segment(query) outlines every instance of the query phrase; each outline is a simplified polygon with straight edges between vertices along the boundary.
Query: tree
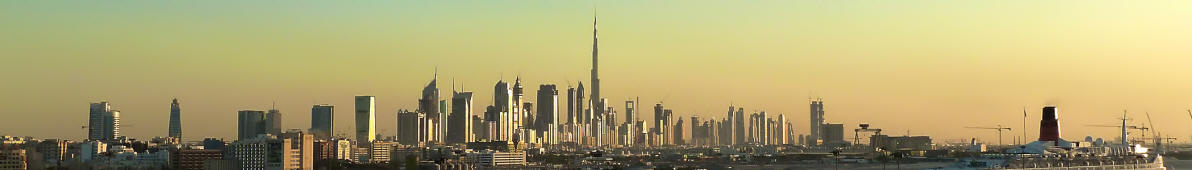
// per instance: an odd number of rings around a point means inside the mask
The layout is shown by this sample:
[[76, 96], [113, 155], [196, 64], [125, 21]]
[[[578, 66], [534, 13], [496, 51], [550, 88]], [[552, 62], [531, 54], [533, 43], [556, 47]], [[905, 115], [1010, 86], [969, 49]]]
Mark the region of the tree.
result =
[[413, 155], [408, 155], [406, 158], [406, 164], [405, 169], [408, 170], [415, 170], [419, 168], [418, 164], [417, 157]]

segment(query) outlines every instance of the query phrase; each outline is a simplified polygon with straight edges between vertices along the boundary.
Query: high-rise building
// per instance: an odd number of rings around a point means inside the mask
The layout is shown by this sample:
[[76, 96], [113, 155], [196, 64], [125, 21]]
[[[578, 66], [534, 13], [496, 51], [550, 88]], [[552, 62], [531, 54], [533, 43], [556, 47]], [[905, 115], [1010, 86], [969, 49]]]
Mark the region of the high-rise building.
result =
[[563, 122], [566, 124], [570, 124], [568, 125], [576, 124], [577, 116], [577, 104], [578, 102], [575, 97], [577, 97], [576, 94], [576, 89], [572, 87], [569, 86], [567, 90], [567, 96], [566, 94], [567, 100], [567, 117], [566, 121]]
[[265, 116], [265, 121], [266, 133], [277, 136], [282, 133], [282, 115], [279, 110], [275, 108], [268, 110]]
[[261, 111], [253, 110], [242, 110], [238, 112], [238, 136], [237, 140], [246, 140], [254, 138], [261, 134], [266, 134], [265, 123], [265, 112]]
[[474, 141], [473, 132], [473, 105], [472, 92], [453, 92], [451, 113], [449, 116], [447, 124], [448, 127], [446, 135], [447, 135], [446, 143], [451, 144], [463, 144]]
[[332, 139], [334, 131], [334, 106], [325, 104], [319, 105], [313, 105], [311, 112], [311, 125], [310, 132], [314, 135], [316, 139], [324, 140], [328, 140]]
[[89, 130], [88, 139], [97, 140], [114, 140], [121, 136], [119, 127], [120, 119], [120, 111], [116, 110], [112, 110], [108, 102], [101, 102], [99, 103], [90, 103], [90, 109], [88, 126]]
[[100, 140], [104, 139], [104, 133], [105, 121], [104, 115], [110, 111], [110, 105], [106, 102], [101, 102], [97, 103], [90, 103], [90, 107], [88, 127], [88, 139], [95, 140]]
[[533, 128], [535, 123], [527, 119], [534, 119], [532, 118], [528, 118], [523, 104], [524, 100], [524, 88], [520, 80], [520, 77], [516, 77], [512, 90], [513, 93], [511, 102], [512, 106], [510, 110], [511, 117], [514, 124], [511, 128], [517, 129], [520, 127], [529, 128]]
[[[417, 112], [425, 114], [426, 118], [433, 122], [440, 122], [433, 125], [439, 125], [446, 117], [441, 109], [440, 96], [439, 90], [437, 87], [437, 70], [435, 76], [429, 84], [423, 89], [421, 98], [417, 101], [419, 101]], [[432, 126], [426, 129], [434, 134], [441, 134], [445, 132], [445, 127], [436, 126]], [[442, 141], [441, 135], [428, 136], [434, 141]]]
[[676, 145], [684, 145], [686, 144], [684, 138], [683, 140], [684, 133], [683, 126], [684, 122], [681, 118], [676, 121], [676, 122], [673, 128], [673, 144]]
[[547, 133], [555, 133], [553, 132], [546, 132], [550, 127], [558, 125], [558, 91], [556, 85], [552, 84], [542, 84], [537, 92], [537, 100], [538, 104], [537, 109], [537, 122], [534, 128], [538, 130], [540, 134]]
[[507, 82], [502, 81], [498, 81], [494, 87], [494, 91], [493, 106], [500, 111], [510, 111], [513, 106], [512, 100], [513, 92], [510, 86]]
[[690, 144], [695, 145], [701, 145], [705, 142], [701, 140], [708, 138], [704, 132], [705, 131], [702, 126], [700, 122], [699, 116], [692, 116], [691, 119], [690, 131], [691, 137]]
[[375, 135], [375, 97], [371, 96], [356, 96], [355, 99], [356, 137], [357, 145], [361, 147], [367, 147], [372, 141], [376, 139]]
[[398, 115], [398, 126], [397, 130], [399, 135], [397, 137], [399, 143], [406, 145], [411, 145], [416, 146], [421, 143], [421, 138], [424, 134], [422, 130], [420, 125], [422, 125], [421, 121], [425, 119], [425, 115], [417, 112], [413, 112], [406, 110], [399, 110]]
[[111, 110], [105, 116], [105, 123], [106, 121], [104, 135], [105, 139], [110, 140], [116, 140], [121, 137], [120, 128], [121, 112], [118, 110]]
[[787, 133], [788, 129], [786, 127], [787, 124], [789, 124], [786, 119], [784, 115], [785, 114], [779, 114], [778, 117], [776, 128], [775, 127], [776, 132], [774, 132], [776, 139], [779, 142], [775, 144], [787, 144], [788, 137]]
[[652, 131], [654, 131], [651, 133], [659, 134], [663, 134], [665, 133], [664, 129], [665, 129], [664, 121], [663, 119], [665, 118], [664, 113], [664, 108], [661, 103], [657, 103], [654, 107], [654, 121], [655, 125]]
[[513, 106], [513, 92], [508, 83], [499, 80], [494, 87], [494, 110], [491, 111], [492, 117], [488, 121], [493, 121], [495, 126], [494, 129], [488, 129], [497, 133], [493, 136], [490, 136], [490, 140], [499, 141], [509, 141], [512, 136], [512, 132], [516, 125], [514, 125], [512, 111], [516, 109]]
[[635, 117], [636, 115], [636, 101], [632, 100], [627, 100], [625, 106], [625, 113], [626, 118], [625, 123], [632, 124], [632, 122], [636, 121], [637, 117]]
[[593, 19], [592, 52], [592, 68], [591, 72], [592, 90], [590, 100], [591, 98], [593, 105], [594, 114], [601, 115], [605, 111], [604, 104], [598, 100], [602, 99], [600, 88], [600, 80], [598, 76], [598, 63], [598, 48], [597, 25], [597, 21], [595, 15]]
[[182, 136], [182, 130], [180, 116], [180, 104], [176, 98], [172, 100], [170, 111], [170, 114], [168, 134], [169, 137], [173, 137], [181, 140]]
[[[719, 145], [733, 145], [735, 139], [733, 135], [734, 134], [733, 119], [730, 113], [730, 116], [723, 119], [716, 124], [719, 128]], [[729, 111], [732, 113], [732, 110]]]
[[[538, 129], [534, 126], [537, 126], [537, 113], [535, 113], [537, 109], [534, 104], [535, 103], [528, 101], [524, 102], [519, 106], [521, 111], [521, 115], [524, 115], [524, 119], [520, 120], [528, 123], [528, 125], [523, 125], [523, 127], [521, 128], [528, 129]], [[522, 130], [517, 130], [520, 131]]]
[[576, 98], [575, 96], [576, 104], [576, 108], [575, 106], [577, 117], [577, 124], [587, 124], [591, 123], [592, 116], [585, 107], [586, 102], [584, 92], [585, 89], [583, 85], [582, 81], [579, 81], [576, 90]]
[[726, 126], [721, 126], [728, 131], [726, 132], [722, 132], [721, 137], [724, 138], [729, 138], [726, 140], [722, 140], [722, 143], [728, 145], [733, 145], [735, 139], [734, 134], [735, 130], [734, 132], [735, 127], [733, 122], [734, 118], [734, 113], [736, 110], [735, 106], [730, 105], [727, 112], [727, 116], [725, 118], [724, 122]]
[[821, 129], [821, 125], [823, 125], [825, 120], [823, 117], [825, 113], [824, 110], [822, 97], [818, 99], [810, 101], [810, 126], [809, 128], [810, 134], [805, 138], [807, 145], [812, 146], [816, 145], [823, 139], [821, 132], [824, 132]]
[[743, 107], [738, 107], [735, 116], [734, 121], [735, 137], [734, 144], [739, 145], [746, 144], [746, 140], [748, 135], [747, 133], [745, 115]]

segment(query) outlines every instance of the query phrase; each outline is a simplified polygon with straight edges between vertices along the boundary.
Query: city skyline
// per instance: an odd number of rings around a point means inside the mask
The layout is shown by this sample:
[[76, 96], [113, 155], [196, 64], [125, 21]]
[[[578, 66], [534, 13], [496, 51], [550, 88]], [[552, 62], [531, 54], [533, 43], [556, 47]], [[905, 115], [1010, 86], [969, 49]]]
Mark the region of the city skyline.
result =
[[[1157, 128], [1172, 137], [1188, 137], [1186, 110], [1192, 101], [1190, 72], [1182, 69], [1178, 63], [1189, 63], [1189, 51], [1171, 44], [1188, 44], [1192, 33], [1157, 26], [1191, 27], [1185, 23], [1144, 22], [1112, 17], [1098, 23], [1040, 9], [1032, 11], [1078, 22], [1077, 26], [1047, 25], [1009, 16], [984, 16], [1007, 25], [1022, 24], [1026, 26], [1002, 28], [1027, 32], [982, 30], [1009, 37], [999, 38], [976, 31], [941, 33], [959, 37], [914, 37], [912, 33], [877, 33], [850, 26], [849, 17], [879, 17], [877, 13], [848, 15], [822, 11], [780, 13], [792, 15], [842, 15], [844, 23], [825, 22], [823, 28], [789, 22], [703, 18], [713, 22], [753, 26], [740, 28], [708, 25], [688, 31], [668, 33], [658, 31], [686, 28], [697, 18], [713, 14], [692, 13], [669, 23], [644, 24], [651, 19], [664, 19], [677, 16], [649, 13], [635, 5], [659, 5], [623, 2], [600, 6], [604, 54], [601, 59], [601, 94], [617, 109], [620, 101], [641, 97], [639, 105], [650, 106], [663, 101], [679, 121], [694, 115], [713, 120], [723, 119], [723, 108], [732, 105], [745, 108], [745, 115], [764, 110], [771, 115], [783, 114], [799, 134], [807, 134], [808, 97], [825, 97], [826, 123], [844, 123], [847, 130], [862, 122], [894, 132], [936, 136], [941, 142], [976, 137], [992, 142], [997, 134], [961, 128], [966, 125], [1015, 127], [1011, 134], [1021, 136], [1021, 111], [1027, 110], [1032, 121], [1039, 116], [1038, 108], [1051, 104], [1063, 107], [1061, 123], [1065, 138], [1112, 137], [1118, 132], [1111, 128], [1084, 128], [1090, 124], [1112, 124], [1123, 110], [1130, 110], [1132, 118], [1148, 112], [1156, 118]], [[476, 95], [473, 114], [483, 113], [483, 107], [491, 104], [493, 82], [521, 79], [532, 93], [538, 84], [573, 86], [595, 74], [588, 57], [587, 19], [591, 19], [590, 4], [565, 4], [572, 11], [534, 10], [517, 14], [566, 14], [559, 16], [526, 16], [504, 20], [516, 23], [541, 18], [545, 24], [501, 25], [498, 32], [472, 32], [461, 29], [479, 25], [449, 25], [441, 34], [460, 33], [458, 41], [431, 41], [427, 39], [449, 36], [369, 31], [365, 33], [415, 38], [396, 40], [347, 36], [385, 45], [348, 48], [345, 40], [291, 44], [258, 39], [254, 42], [286, 44], [239, 52], [225, 45], [189, 49], [170, 45], [247, 40], [253, 37], [224, 40], [185, 37], [181, 40], [130, 39], [133, 46], [148, 45], [142, 50], [122, 46], [94, 44], [103, 40], [70, 40], [42, 34], [22, 35], [39, 23], [5, 14], [0, 19], [21, 23], [15, 28], [0, 29], [0, 34], [26, 38], [47, 36], [45, 40], [28, 42], [0, 41], [0, 55], [11, 55], [32, 66], [4, 64], [2, 75], [14, 81], [13, 88], [5, 88], [1, 107], [21, 118], [0, 120], [0, 134], [46, 138], [83, 139], [87, 131], [75, 128], [88, 122], [82, 104], [106, 101], [120, 113], [121, 134], [141, 139], [167, 135], [171, 99], [183, 100], [181, 118], [187, 142], [209, 137], [234, 138], [237, 110], [267, 110], [274, 101], [283, 118], [282, 129], [308, 129], [311, 121], [305, 110], [320, 103], [352, 109], [351, 95], [375, 96], [376, 132], [386, 136], [396, 135], [397, 109], [416, 110], [421, 87], [437, 69], [442, 78], [451, 78], [460, 91], [472, 91]], [[953, 23], [955, 27], [978, 27], [961, 19], [993, 12], [934, 18], [908, 24], [876, 23], [907, 29], [948, 30], [929, 26], [936, 22]], [[354, 110], [335, 112], [334, 134], [354, 134]], [[777, 39], [743, 32], [758, 30], [772, 34], [783, 28], [803, 28], [826, 37], [796, 33], [776, 34]], [[127, 16], [109, 7], [62, 13], [62, 18], [96, 11], [102, 17]], [[1192, 12], [1161, 10], [1127, 12], [1139, 16], [1192, 16]], [[38, 32], [94, 36], [124, 32], [107, 28], [84, 33], [55, 29]], [[46, 52], [21, 48], [50, 43], [68, 43], [63, 52]], [[856, 1], [810, 5], [843, 8], [876, 8]], [[0, 14], [33, 13], [49, 5], [32, 3]], [[105, 18], [151, 27], [160, 18]], [[317, 37], [294, 36], [304, 41], [322, 40], [353, 29], [336, 28]], [[484, 12], [469, 15], [441, 18], [443, 22], [476, 21]], [[928, 14], [945, 14], [950, 9], [886, 16], [905, 19]], [[707, 2], [661, 10], [689, 11], [709, 8]], [[405, 32], [426, 32], [438, 27], [415, 24]], [[825, 32], [829, 28], [846, 29], [871, 35], [851, 36], [843, 32]], [[68, 55], [95, 56], [67, 58], [79, 60], [65, 63], [47, 62]], [[165, 17], [181, 17], [186, 14], [213, 15], [206, 12], [179, 11]], [[1095, 12], [1099, 6], [1084, 6], [1066, 12]], [[422, 24], [438, 23], [418, 20], [427, 18], [389, 16]], [[738, 15], [743, 18], [767, 12], [786, 12], [772, 9]], [[496, 44], [518, 36], [530, 37], [510, 44]], [[39, 129], [25, 127], [57, 123], [63, 126]], [[439, 5], [435, 8], [465, 7], [487, 9], [469, 5]], [[282, 29], [287, 36], [309, 29]], [[652, 113], [637, 113], [641, 120], [653, 120]], [[856, 43], [857, 50], [830, 46]], [[314, 46], [346, 49], [289, 49]], [[1125, 43], [1154, 39], [1164, 41], [1141, 44]], [[838, 40], [807, 44], [819, 38], [832, 38]], [[57, 72], [42, 72], [47, 69], [77, 67]], [[787, 46], [799, 46], [800, 51], [784, 52]], [[490, 59], [489, 52], [512, 61]], [[468, 48], [488, 43], [498, 48]], [[360, 16], [342, 14], [325, 17], [351, 18]], [[925, 126], [914, 119], [940, 122]], [[350, 26], [369, 28], [364, 23], [348, 22]], [[1028, 130], [1036, 130], [1037, 122], [1027, 122]], [[516, 29], [555, 31], [523, 33]], [[343, 62], [323, 62], [343, 55]], [[879, 8], [884, 12], [910, 12], [902, 10]], [[536, 101], [533, 94], [524, 96], [523, 101]], [[458, 44], [474, 36], [478, 42]], [[1023, 38], [1040, 42], [1018, 44]], [[278, 23], [282, 26], [304, 26], [296, 23]], [[1050, 32], [1054, 30], [1078, 30], [1070, 33]], [[634, 19], [632, 14], [644, 14], [645, 19]], [[717, 41], [690, 42], [711, 37]], [[717, 36], [725, 31], [739, 36]], [[295, 5], [291, 10], [312, 11]], [[208, 22], [249, 20], [215, 19]], [[703, 49], [726, 45], [728, 49]], [[435, 46], [430, 51], [413, 48]], [[364, 49], [368, 52], [353, 52], [349, 49]], [[166, 45], [150, 45], [161, 40]], [[544, 44], [551, 48], [532, 48]], [[286, 19], [290, 16], [265, 16]], [[172, 4], [148, 4], [168, 7]]]

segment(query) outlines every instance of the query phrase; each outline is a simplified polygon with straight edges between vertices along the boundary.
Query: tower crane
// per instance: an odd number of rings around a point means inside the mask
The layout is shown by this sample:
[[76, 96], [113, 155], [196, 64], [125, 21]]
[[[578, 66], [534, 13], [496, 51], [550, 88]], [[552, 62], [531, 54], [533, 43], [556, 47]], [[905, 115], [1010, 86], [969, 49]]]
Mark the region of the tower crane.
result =
[[966, 127], [964, 128], [977, 129], [982, 129], [997, 130], [999, 139], [999, 145], [1002, 145], [1002, 132], [1003, 130], [1008, 131], [1012, 130], [1010, 129], [1012, 128], [1004, 127], [999, 124], [997, 127]]
[[[1124, 127], [1126, 128], [1124, 129], [1134, 130], [1138, 130], [1142, 131], [1142, 132], [1139, 138], [1136, 138], [1136, 140], [1131, 142], [1138, 142], [1137, 140], [1142, 140], [1145, 138], [1147, 138], [1145, 134], [1150, 130], [1150, 128], [1145, 126], [1140, 126], [1128, 125]], [[1087, 125], [1085, 126], [1092, 127], [1110, 127], [1121, 128], [1124, 126], [1120, 125]], [[1121, 140], [1127, 141], [1130, 139], [1123, 139]]]

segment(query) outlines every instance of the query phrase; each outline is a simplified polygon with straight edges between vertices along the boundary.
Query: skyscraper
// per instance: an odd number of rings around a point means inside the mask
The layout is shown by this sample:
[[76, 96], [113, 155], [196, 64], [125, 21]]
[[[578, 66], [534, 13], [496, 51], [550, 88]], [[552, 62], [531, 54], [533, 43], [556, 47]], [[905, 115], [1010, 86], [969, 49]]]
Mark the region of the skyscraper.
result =
[[598, 48], [597, 25], [597, 20], [594, 15], [593, 26], [593, 33], [592, 37], [593, 41], [592, 45], [592, 68], [591, 72], [592, 90], [590, 99], [591, 99], [593, 105], [592, 106], [595, 113], [593, 114], [599, 114], [603, 113], [604, 108], [603, 104], [599, 101], [602, 97], [600, 91], [600, 80], [598, 77]]
[[683, 138], [684, 132], [682, 128], [684, 123], [683, 119], [679, 118], [676, 122], [676, 123], [673, 127], [673, 144], [676, 145], [684, 145], [685, 143], [684, 139]]
[[356, 140], [359, 147], [368, 147], [375, 138], [375, 96], [356, 96], [355, 99], [356, 135]]
[[567, 90], [567, 118], [565, 122], [565, 123], [570, 125], [572, 124], [576, 124], [577, 117], [577, 105], [578, 101], [576, 99], [576, 89], [572, 87], [569, 86]]
[[182, 136], [182, 131], [180, 117], [180, 105], [177, 99], [173, 99], [171, 104], [168, 134], [169, 137], [173, 137], [181, 140]]
[[585, 91], [582, 81], [578, 82], [578, 86], [576, 90], [576, 113], [578, 118], [577, 123], [582, 124], [586, 124], [591, 123], [592, 116], [586, 111], [585, 104], [586, 102], [584, 93]]
[[538, 104], [536, 113], [537, 115], [535, 128], [540, 132], [552, 133], [554, 132], [545, 132], [550, 129], [550, 126], [558, 125], [558, 91], [556, 85], [552, 84], [542, 84], [537, 92], [537, 100]]
[[636, 104], [634, 100], [627, 100], [625, 106], [625, 111], [626, 115], [625, 119], [625, 123], [630, 124], [636, 120], [635, 114], [636, 110]]
[[773, 133], [777, 136], [774, 136], [778, 142], [777, 144], [787, 144], [788, 139], [789, 135], [788, 136], [786, 132], [790, 130], [785, 127], [788, 123], [783, 113], [778, 115], [777, 124], [775, 130], [777, 130]]
[[[445, 117], [441, 111], [439, 88], [437, 88], [437, 70], [434, 77], [423, 90], [421, 98], [420, 98], [417, 112], [423, 113], [429, 119], [433, 122], [443, 122], [441, 117]], [[437, 134], [441, 134], [445, 131], [444, 127], [438, 126], [431, 126], [428, 130]], [[436, 141], [442, 141], [441, 136], [440, 135], [429, 136]]]
[[333, 130], [334, 126], [334, 106], [330, 105], [323, 104], [321, 105], [314, 105], [311, 110], [311, 127], [310, 132], [314, 135], [316, 139], [327, 140], [332, 139]]
[[104, 116], [104, 136], [103, 136], [105, 140], [116, 140], [121, 136], [120, 131], [120, 120], [121, 112], [118, 110], [109, 110]]
[[734, 125], [735, 124], [733, 120], [735, 119], [734, 114], [736, 110], [735, 106], [730, 105], [727, 112], [727, 116], [725, 117], [724, 124], [722, 127], [727, 130], [726, 132], [722, 134], [722, 138], [727, 138], [727, 140], [721, 142], [724, 144], [728, 145], [732, 145], [734, 144], [736, 139], [735, 136], [735, 132], [734, 130], [736, 129]]
[[397, 114], [398, 114], [398, 126], [397, 130], [398, 134], [398, 142], [405, 145], [418, 145], [421, 141], [423, 134], [423, 129], [420, 129], [422, 125], [421, 121], [425, 119], [425, 115], [415, 112], [411, 112], [407, 110], [399, 110]]
[[238, 140], [246, 140], [255, 138], [261, 134], [266, 134], [265, 123], [265, 112], [261, 111], [253, 110], [242, 110], [238, 112]]
[[90, 103], [90, 107], [88, 127], [88, 139], [95, 140], [103, 140], [104, 138], [105, 126], [106, 122], [105, 115], [108, 115], [111, 110], [109, 103], [105, 102], [100, 102], [98, 103]]
[[524, 88], [520, 80], [520, 77], [516, 77], [512, 90], [513, 93], [511, 102], [512, 106], [510, 110], [514, 124], [514, 128], [518, 127], [533, 128], [534, 123], [527, 119], [533, 119], [527, 117], [528, 115], [523, 111], [526, 110], [523, 105], [524, 100]]
[[279, 110], [275, 108], [271, 109], [266, 113], [265, 118], [265, 125], [267, 133], [275, 136], [279, 136], [282, 132], [282, 115]]
[[503, 81], [498, 81], [494, 88], [494, 110], [490, 111], [492, 115], [490, 121], [494, 121], [495, 125], [494, 129], [490, 129], [488, 130], [496, 132], [494, 136], [490, 136], [490, 140], [497, 141], [508, 141], [512, 135], [513, 128], [517, 126], [513, 124], [512, 114], [513, 107], [512, 100], [513, 92], [508, 83]]
[[747, 129], [746, 128], [745, 115], [743, 111], [743, 107], [738, 107], [735, 116], [734, 120], [735, 138], [734, 144], [741, 145], [746, 144], [746, 137], [749, 135], [746, 133]]
[[821, 98], [811, 101], [810, 108], [810, 124], [809, 128], [810, 134], [805, 138], [807, 145], [812, 146], [817, 145], [819, 140], [823, 139], [821, 127], [824, 123], [824, 117], [823, 102]]
[[449, 144], [462, 144], [468, 142], [474, 141], [473, 135], [472, 96], [472, 92], [453, 92], [451, 113], [449, 116], [447, 125], [448, 127], [446, 135], [446, 142]]

